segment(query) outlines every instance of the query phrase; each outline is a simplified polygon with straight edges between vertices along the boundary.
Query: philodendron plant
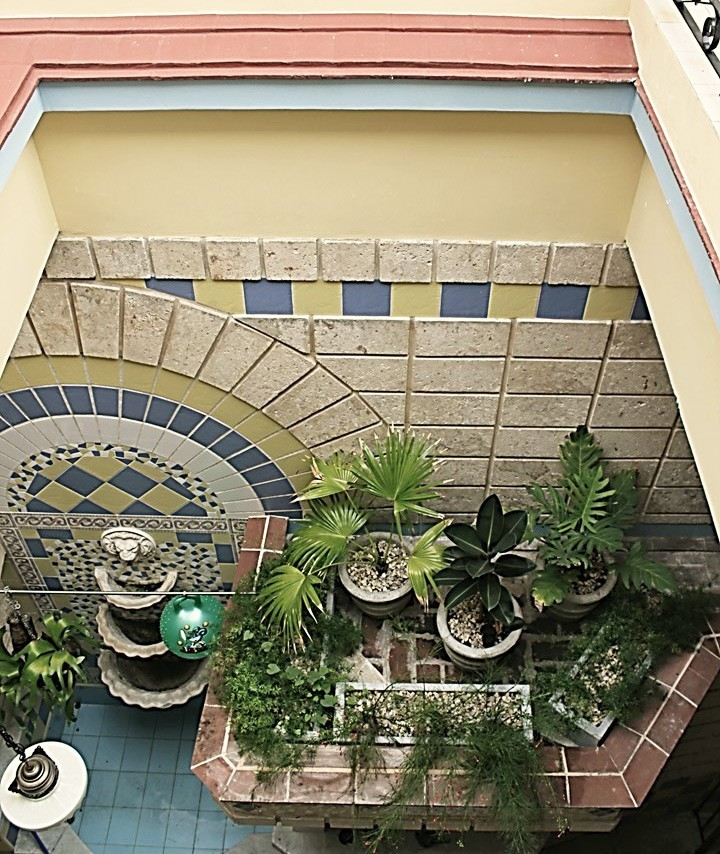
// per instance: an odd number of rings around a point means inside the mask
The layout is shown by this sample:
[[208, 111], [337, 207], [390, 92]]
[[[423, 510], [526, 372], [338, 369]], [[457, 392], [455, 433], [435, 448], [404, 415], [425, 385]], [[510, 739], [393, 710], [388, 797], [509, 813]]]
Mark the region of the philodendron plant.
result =
[[14, 654], [7, 651], [0, 641], [0, 697], [4, 698], [8, 713], [21, 727], [24, 734], [31, 735], [36, 720], [38, 705], [43, 702], [48, 709], [61, 708], [68, 723], [74, 720], [74, 692], [77, 681], [84, 676], [82, 648], [95, 646], [95, 641], [82, 620], [67, 614], [51, 613], [42, 618], [40, 635]]
[[451, 586], [444, 598], [444, 605], [447, 613], [471, 597], [478, 595], [491, 620], [514, 629], [523, 623], [515, 615], [512, 596], [501, 583], [501, 579], [522, 576], [534, 568], [534, 562], [519, 555], [507, 553], [525, 541], [528, 524], [527, 513], [521, 510], [503, 511], [499, 498], [494, 493], [485, 499], [480, 506], [475, 525], [453, 523], [444, 532], [455, 545], [445, 550], [445, 557], [451, 559], [451, 564], [434, 576], [436, 585]]

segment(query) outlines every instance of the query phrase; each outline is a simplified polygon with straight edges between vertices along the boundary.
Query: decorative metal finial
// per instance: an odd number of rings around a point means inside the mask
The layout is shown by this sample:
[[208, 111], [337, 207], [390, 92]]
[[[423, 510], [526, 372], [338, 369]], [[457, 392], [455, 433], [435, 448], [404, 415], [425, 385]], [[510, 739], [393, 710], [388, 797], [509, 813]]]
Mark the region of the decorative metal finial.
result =
[[59, 775], [59, 770], [57, 765], [39, 745], [32, 754], [26, 756], [26, 749], [16, 742], [4, 727], [0, 726], [0, 735], [7, 746], [17, 754], [21, 760], [14, 779], [8, 787], [9, 791], [32, 800], [38, 800], [51, 793], [57, 784]]

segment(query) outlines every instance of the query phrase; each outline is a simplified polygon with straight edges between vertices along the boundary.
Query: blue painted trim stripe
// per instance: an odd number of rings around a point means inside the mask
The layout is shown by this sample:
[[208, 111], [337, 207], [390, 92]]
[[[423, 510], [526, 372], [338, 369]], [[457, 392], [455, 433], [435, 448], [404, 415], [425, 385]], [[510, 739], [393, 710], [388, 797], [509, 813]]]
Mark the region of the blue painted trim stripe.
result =
[[31, 96], [20, 117], [0, 149], [0, 191], [4, 187], [13, 171], [24, 149], [31, 137], [44, 111], [42, 100], [37, 88]]

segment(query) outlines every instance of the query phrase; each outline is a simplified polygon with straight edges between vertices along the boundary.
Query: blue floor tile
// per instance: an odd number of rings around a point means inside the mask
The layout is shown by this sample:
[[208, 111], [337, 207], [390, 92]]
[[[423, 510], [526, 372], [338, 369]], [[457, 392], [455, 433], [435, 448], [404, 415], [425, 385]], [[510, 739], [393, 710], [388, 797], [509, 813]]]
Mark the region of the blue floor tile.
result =
[[152, 738], [127, 738], [121, 762], [121, 770], [126, 771], [147, 771], [148, 769], [153, 743]]
[[157, 720], [157, 711], [137, 708], [127, 708], [128, 720], [128, 726], [127, 735], [132, 737], [149, 738], [153, 736]]
[[116, 771], [121, 769], [122, 759], [126, 743], [126, 738], [109, 737], [105, 734], [99, 743], [94, 762], [95, 767], [100, 769]]
[[134, 845], [137, 837], [140, 815], [140, 810], [136, 808], [117, 808], [113, 809], [107, 837], [107, 843], [110, 844], [130, 846]]
[[168, 827], [165, 844], [166, 848], [174, 846], [178, 847], [189, 846], [188, 850], [192, 850], [197, 822], [198, 817], [197, 813], [191, 813], [178, 810], [170, 810]]
[[149, 773], [147, 777], [143, 802], [143, 806], [149, 808], [169, 808], [171, 803], [173, 786], [175, 777], [172, 775], [156, 773]]
[[119, 775], [117, 771], [108, 771], [97, 769], [91, 769], [89, 777], [87, 794], [85, 800], [86, 806], [101, 806], [110, 807], [114, 804], [116, 791], [118, 784]]
[[194, 851], [219, 852], [224, 851], [225, 823], [226, 819], [224, 814], [214, 815], [210, 813], [204, 813], [199, 816], [196, 828]]
[[191, 760], [194, 747], [194, 741], [184, 740], [179, 742], [178, 755], [175, 769], [177, 773], [186, 773], [190, 772]]
[[100, 735], [103, 731], [103, 724], [106, 707], [102, 705], [81, 705], [77, 715], [77, 719], [75, 727], [75, 733], [79, 735]]
[[193, 775], [176, 775], [172, 794], [171, 805], [171, 809], [188, 810], [198, 813], [201, 793], [203, 787], [201, 781]]
[[129, 734], [130, 720], [127, 707], [108, 705], [106, 708], [103, 723], [103, 729], [105, 734], [117, 737], [123, 737]]
[[80, 837], [91, 849], [94, 844], [102, 844], [106, 842], [112, 813], [107, 807], [96, 807], [88, 806], [83, 809], [79, 830], [76, 831]]
[[208, 788], [202, 785], [202, 787], [199, 810], [202, 811], [217, 811], [219, 808], [213, 799]]
[[73, 735], [71, 739], [71, 743], [80, 753], [84, 760], [86, 765], [90, 768], [94, 767], [94, 761], [99, 741], [98, 736], [91, 736]]
[[144, 772], [133, 772], [121, 771], [114, 801], [114, 807], [141, 807], [146, 793], [146, 784], [148, 775]]
[[153, 742], [150, 757], [148, 769], [150, 772], [157, 773], [174, 774], [176, 768], [179, 746], [178, 742], [165, 739], [158, 739]]
[[165, 809], [142, 809], [140, 813], [140, 819], [136, 841], [136, 845], [151, 846], [156, 850], [164, 846], [168, 826], [169, 816], [169, 810]]
[[226, 821], [223, 849], [226, 850], [233, 847], [238, 844], [253, 832], [260, 829], [249, 826], [243, 826], [235, 824], [227, 818]]

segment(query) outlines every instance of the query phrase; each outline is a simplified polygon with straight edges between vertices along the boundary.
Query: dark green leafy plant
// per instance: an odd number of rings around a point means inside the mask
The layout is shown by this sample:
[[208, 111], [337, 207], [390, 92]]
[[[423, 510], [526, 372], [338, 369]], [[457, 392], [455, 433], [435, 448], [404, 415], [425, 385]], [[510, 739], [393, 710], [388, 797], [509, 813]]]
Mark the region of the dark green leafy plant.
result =
[[490, 618], [506, 626], [523, 625], [515, 616], [512, 597], [502, 585], [500, 579], [521, 576], [534, 568], [534, 563], [525, 557], [507, 553], [525, 541], [528, 522], [527, 512], [519, 510], [504, 512], [500, 501], [496, 495], [490, 495], [481, 504], [474, 526], [459, 523], [451, 524], [446, 530], [446, 535], [455, 545], [445, 550], [445, 557], [451, 559], [450, 565], [436, 574], [435, 581], [437, 585], [451, 585], [444, 599], [445, 608], [449, 611], [473, 596], [479, 596]]
[[81, 619], [67, 614], [51, 613], [42, 618], [40, 636], [29, 643], [18, 652], [11, 655], [0, 642], [0, 694], [4, 699], [9, 713], [20, 725], [24, 734], [30, 734], [35, 726], [39, 704], [43, 702], [48, 709], [61, 708], [67, 723], [74, 721], [74, 693], [77, 681], [84, 676], [82, 648], [89, 649], [95, 646], [95, 640]]
[[562, 601], [572, 589], [575, 582], [592, 570], [604, 568], [616, 571], [625, 587], [647, 587], [665, 592], [678, 589], [670, 571], [647, 557], [641, 544], [635, 543], [627, 550], [622, 543], [635, 518], [637, 500], [636, 473], [628, 469], [607, 475], [603, 459], [603, 450], [586, 426], [578, 426], [559, 447], [562, 475], [557, 485], [532, 484], [527, 488], [536, 505], [530, 513], [531, 528], [541, 525], [539, 555], [545, 563], [533, 582], [533, 597], [542, 606]]

